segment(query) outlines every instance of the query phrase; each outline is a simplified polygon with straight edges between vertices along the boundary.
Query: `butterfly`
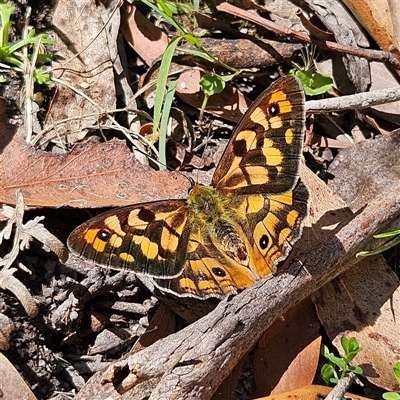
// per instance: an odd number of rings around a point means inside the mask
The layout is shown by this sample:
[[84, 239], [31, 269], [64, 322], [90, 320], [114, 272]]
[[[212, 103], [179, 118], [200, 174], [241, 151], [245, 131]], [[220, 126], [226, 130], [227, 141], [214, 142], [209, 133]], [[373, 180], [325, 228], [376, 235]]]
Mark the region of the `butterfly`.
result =
[[203, 299], [211, 297], [222, 298], [230, 294], [234, 294], [252, 285], [257, 280], [276, 271], [277, 264], [286, 258], [293, 245], [301, 236], [304, 222], [309, 210], [309, 195], [306, 185], [299, 179], [299, 172], [305, 125], [304, 95], [298, 79], [293, 76], [285, 76], [269, 86], [249, 108], [237, 126], [214, 173], [211, 186], [193, 185], [186, 200], [173, 199], [133, 205], [111, 210], [93, 218], [76, 228], [68, 237], [68, 246], [71, 252], [99, 266], [114, 269], [120, 269], [151, 276], [159, 290], [182, 297], [186, 296]]

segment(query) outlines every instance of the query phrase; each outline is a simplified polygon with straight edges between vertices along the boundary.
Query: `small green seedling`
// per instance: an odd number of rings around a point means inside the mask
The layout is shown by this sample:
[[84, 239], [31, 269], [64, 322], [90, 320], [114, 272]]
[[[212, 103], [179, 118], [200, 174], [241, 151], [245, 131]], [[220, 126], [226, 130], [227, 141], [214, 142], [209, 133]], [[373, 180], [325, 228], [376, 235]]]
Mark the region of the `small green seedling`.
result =
[[[12, 44], [9, 43], [9, 33], [12, 23], [10, 18], [15, 9], [14, 7], [9, 6], [4, 2], [0, 0], [0, 61], [7, 65], [15, 66], [21, 73], [24, 69], [24, 56], [17, 51], [27, 46], [29, 52], [27, 57], [31, 59], [33, 54], [32, 50], [34, 46], [40, 46], [44, 44], [53, 44], [53, 42], [47, 38], [47, 34], [36, 34], [35, 30], [31, 29], [24, 39], [19, 40]], [[33, 75], [35, 82], [42, 84], [42, 83], [51, 84], [51, 79], [50, 74], [46, 73], [39, 67], [35, 67]], [[39, 52], [36, 59], [36, 65], [45, 63], [51, 61], [51, 56]], [[0, 81], [4, 82], [6, 78], [2, 77]]]
[[241, 71], [237, 71], [237, 72], [233, 74], [223, 75], [214, 74], [210, 75], [205, 75], [201, 78], [199, 83], [200, 87], [204, 94], [204, 98], [201, 107], [199, 119], [201, 121], [205, 109], [209, 99], [212, 95], [219, 94], [225, 89], [226, 83], [230, 81], [236, 77]]
[[[382, 395], [383, 399], [388, 400], [400, 400], [400, 394], [397, 392], [387, 392]], [[399, 385], [400, 385], [400, 362], [397, 362], [393, 368], [393, 372], [396, 379]]]
[[297, 76], [300, 80], [303, 86], [306, 95], [313, 96], [319, 95], [323, 94], [327, 92], [332, 88], [333, 82], [331, 78], [328, 74], [320, 73], [313, 73], [310, 71], [293, 69], [289, 71], [293, 75]]
[[393, 237], [393, 238], [381, 246], [377, 249], [372, 251], [366, 251], [360, 252], [356, 254], [356, 257], [365, 256], [375, 255], [387, 250], [392, 247], [393, 247], [399, 243], [400, 243], [400, 230], [394, 230], [396, 231], [387, 232], [379, 234], [372, 236], [376, 239], [380, 239], [384, 238]]
[[315, 62], [314, 61], [318, 56], [316, 47], [312, 45], [302, 48], [301, 56], [304, 66], [302, 67], [298, 66], [288, 72], [291, 74], [297, 76], [300, 80], [303, 86], [306, 95], [313, 96], [319, 95], [323, 94], [327, 92], [332, 88], [333, 82], [331, 78], [328, 74], [316, 72]]
[[362, 349], [360, 347], [355, 337], [348, 339], [343, 335], [341, 338], [341, 343], [344, 353], [344, 357], [338, 357], [331, 353], [325, 345], [322, 346], [321, 353], [328, 361], [328, 363], [323, 365], [321, 369], [321, 378], [328, 384], [336, 384], [341, 379], [345, 377], [350, 373], [357, 375], [361, 375], [363, 372], [359, 366], [351, 366], [350, 363], [354, 358]]

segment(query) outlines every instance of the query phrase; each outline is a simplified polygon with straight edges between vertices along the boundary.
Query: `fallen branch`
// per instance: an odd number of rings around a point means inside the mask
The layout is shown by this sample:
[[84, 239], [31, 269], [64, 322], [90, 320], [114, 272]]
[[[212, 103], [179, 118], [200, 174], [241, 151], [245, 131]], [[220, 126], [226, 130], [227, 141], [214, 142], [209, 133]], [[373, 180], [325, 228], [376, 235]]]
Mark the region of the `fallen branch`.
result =
[[368, 108], [377, 105], [386, 104], [400, 100], [400, 86], [373, 91], [360, 93], [338, 97], [316, 100], [311, 100], [306, 102], [306, 113], [326, 113], [351, 109], [354, 110], [358, 110]]

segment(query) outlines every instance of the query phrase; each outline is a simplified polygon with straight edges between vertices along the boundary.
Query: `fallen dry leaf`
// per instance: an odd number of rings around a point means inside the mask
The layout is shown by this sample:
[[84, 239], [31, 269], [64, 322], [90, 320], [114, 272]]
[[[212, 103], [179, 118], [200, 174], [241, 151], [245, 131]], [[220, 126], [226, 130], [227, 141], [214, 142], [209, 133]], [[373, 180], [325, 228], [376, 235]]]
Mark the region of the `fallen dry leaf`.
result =
[[254, 370], [256, 389], [255, 396], [283, 393], [312, 383], [317, 369], [320, 352], [321, 338], [318, 333], [320, 325], [313, 303], [309, 298], [294, 307], [287, 313], [275, 322], [261, 337], [254, 354]]
[[[295, 390], [288, 392], [255, 399], [256, 400], [286, 400], [290, 399], [295, 400], [320, 400], [324, 398], [331, 392], [332, 388], [324, 386], [318, 385], [308, 385]], [[358, 400], [372, 400], [362, 396], [355, 395], [350, 393], [346, 393], [346, 395], [349, 399]]]
[[144, 166], [135, 160], [125, 141], [114, 139], [105, 143], [98, 143], [91, 140], [75, 146], [68, 154], [52, 154], [36, 149], [24, 142], [21, 138], [21, 134], [17, 134], [0, 156], [0, 202], [8, 204], [15, 204], [15, 188], [21, 188], [26, 206], [33, 207], [58, 207], [65, 206], [86, 208], [120, 206], [171, 198], [179, 198], [186, 197], [190, 182], [180, 173], [168, 171], [156, 171], [149, 167]]
[[167, 46], [169, 41], [167, 36], [161, 29], [157, 27], [147, 18], [133, 5], [127, 2], [123, 2], [121, 9], [121, 30], [127, 42], [137, 53], [144, 61], [149, 66], [153, 65], [154, 62], [162, 56]]
[[[394, 38], [395, 34], [394, 29], [399, 29], [398, 23], [397, 19], [395, 24], [393, 24], [388, 0], [343, 0], [344, 4], [349, 8], [360, 24], [365, 28], [378, 44], [382, 50], [389, 51], [394, 48], [400, 49], [400, 43], [395, 43]], [[393, 0], [397, 2], [399, 0]]]
[[[313, 298], [318, 310], [319, 319], [340, 352], [341, 348], [339, 340], [342, 335], [349, 337], [356, 336], [363, 350], [354, 361], [364, 369], [365, 377], [376, 385], [390, 390], [397, 387], [392, 371], [392, 364], [387, 361], [392, 360], [393, 366], [400, 358], [399, 317], [398, 313], [400, 301], [399, 292], [396, 288], [400, 285], [397, 277], [380, 257], [372, 259], [368, 258], [361, 258], [358, 263], [347, 272], [341, 275], [334, 281], [327, 284], [315, 294]], [[321, 184], [314, 186], [312, 181], [318, 179], [315, 175], [309, 174], [307, 169], [303, 169], [302, 176], [307, 175], [307, 183], [310, 189], [311, 197], [310, 223], [320, 244], [325, 236], [328, 240], [332, 240], [331, 233], [339, 223], [346, 223], [346, 215], [351, 218], [350, 210], [346, 211], [344, 202], [336, 193], [325, 187], [326, 193], [321, 192]], [[326, 224], [321, 230], [313, 223], [319, 219]], [[305, 247], [310, 246], [315, 246], [314, 240], [311, 236], [308, 242], [303, 241]], [[331, 213], [326, 213], [326, 204], [330, 204]], [[365, 155], [362, 164], [365, 170]], [[342, 216], [337, 210], [343, 209]], [[373, 174], [366, 169], [366, 174]], [[344, 151], [352, 151], [353, 147]], [[307, 247], [302, 250], [307, 253]], [[337, 211], [331, 209], [336, 206]], [[359, 206], [366, 203], [358, 203]], [[355, 187], [360, 188], [356, 183]]]
[[387, 265], [384, 258], [380, 255], [366, 258], [349, 270], [325, 286], [313, 296], [317, 309], [319, 317], [328, 335], [341, 354], [344, 354], [340, 342], [341, 336], [352, 337], [356, 338], [362, 350], [354, 359], [353, 364], [358, 365], [363, 369], [363, 376], [376, 385], [387, 390], [398, 391], [400, 387], [393, 374], [392, 368], [400, 359], [400, 338], [399, 334], [400, 326], [400, 296], [399, 281], [396, 275]]
[[149, 346], [154, 343], [158, 340], [176, 332], [176, 314], [169, 309], [163, 302], [161, 302], [155, 314], [145, 332], [140, 338], [131, 351], [138, 351], [144, 348]]
[[5, 399], [17, 399], [36, 400], [35, 396], [16, 369], [1, 352], [0, 354], [0, 385], [1, 397]]
[[14, 323], [13, 322], [9, 317], [2, 313], [0, 313], [0, 351], [4, 351], [9, 349], [10, 347], [10, 342], [12, 333], [14, 332], [16, 328]]
[[400, 176], [400, 149], [399, 145], [400, 137], [400, 129], [388, 135], [381, 136], [374, 139], [368, 139], [356, 144], [352, 147], [342, 150], [332, 163], [329, 168], [328, 172], [336, 178], [328, 184], [351, 206], [352, 211], [355, 212], [365, 205], [368, 201], [378, 194], [387, 191], [388, 182], [395, 182], [399, 180]]
[[[112, 41], [108, 36], [108, 29], [104, 29], [104, 24], [101, 18], [99, 9], [103, 6], [94, 2], [85, 3], [77, 1], [57, 2], [53, 15], [54, 36], [53, 34], [54, 46], [57, 51], [57, 56], [53, 62], [53, 73], [55, 77], [73, 86], [91, 98], [100, 108], [96, 107], [80, 95], [69, 88], [59, 83], [56, 84], [56, 90], [46, 115], [45, 128], [51, 128], [55, 122], [65, 119], [71, 118], [71, 120], [61, 125], [56, 126], [42, 137], [39, 143], [67, 135], [67, 143], [74, 143], [85, 136], [89, 127], [98, 123], [103, 117], [102, 113], [115, 108], [116, 98], [113, 71], [113, 65], [109, 55], [113, 52], [108, 48], [116, 41], [116, 37]], [[116, 12], [111, 23], [118, 26], [120, 13]], [[119, 2], [113, 1], [108, 7], [116, 7]], [[89, 117], [84, 117], [90, 114], [96, 114]]]
[[[371, 84], [370, 91], [379, 90], [398, 86], [398, 82], [393, 75], [392, 71], [384, 64], [380, 63], [372, 62], [370, 63], [371, 73]], [[391, 123], [395, 124], [400, 125], [400, 101], [398, 101], [372, 107], [371, 109], [373, 114], [378, 115], [382, 120], [385, 125]], [[395, 129], [396, 126], [391, 129]]]

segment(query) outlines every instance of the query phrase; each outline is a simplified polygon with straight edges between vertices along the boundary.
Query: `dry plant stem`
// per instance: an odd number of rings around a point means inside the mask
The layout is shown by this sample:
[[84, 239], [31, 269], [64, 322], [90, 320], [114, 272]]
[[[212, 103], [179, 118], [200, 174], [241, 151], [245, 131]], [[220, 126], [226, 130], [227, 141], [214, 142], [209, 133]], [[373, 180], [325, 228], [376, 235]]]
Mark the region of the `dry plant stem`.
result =
[[5, 272], [0, 274], [0, 285], [3, 289], [7, 289], [15, 295], [22, 305], [26, 313], [29, 318], [34, 318], [39, 314], [39, 309], [35, 301], [30, 293], [23, 283], [12, 275], [18, 270], [15, 268], [9, 268], [3, 271]]
[[[28, 52], [27, 46], [23, 46], [22, 50], [24, 58], [24, 72], [25, 94], [24, 104], [25, 106], [25, 119], [26, 133], [25, 140], [29, 143], [31, 139], [32, 135], [33, 127], [33, 107], [32, 105], [34, 88], [33, 79], [33, 71], [36, 59], [31, 61], [28, 58]], [[29, 31], [29, 22], [31, 11], [31, 7], [27, 7], [25, 18], [25, 26], [23, 32], [22, 38], [25, 39], [27, 38]], [[37, 52], [36, 55], [37, 58]]]
[[16, 192], [16, 204], [14, 214], [12, 221], [15, 225], [15, 231], [13, 247], [10, 253], [6, 255], [2, 261], [0, 261], [0, 266], [4, 266], [1, 272], [2, 274], [6, 269], [10, 268], [12, 264], [16, 259], [19, 253], [19, 246], [21, 238], [21, 232], [23, 223], [24, 207], [23, 197], [22, 193], [19, 188]]
[[[112, 116], [107, 113], [94, 101], [88, 96], [84, 93], [73, 86], [57, 78], [53, 78], [53, 81], [65, 86], [69, 88], [79, 95], [83, 97], [91, 104], [98, 108], [100, 112], [105, 113], [107, 117], [111, 122], [115, 126], [119, 127], [119, 130], [124, 133], [127, 139], [135, 146], [135, 143], [131, 136], [137, 136], [137, 139], [144, 141], [152, 150], [158, 157], [158, 152], [156, 148], [147, 140], [143, 137], [135, 134], [136, 133], [130, 131], [119, 124]], [[40, 135], [38, 135], [31, 141], [32, 147], [36, 144], [40, 138]]]
[[[146, 91], [157, 84], [157, 80], [154, 80], [145, 85], [134, 94], [126, 107], [120, 109], [104, 110], [96, 103], [92, 99], [76, 88], [57, 78], [53, 78], [53, 80], [68, 87], [83, 97], [92, 104], [99, 109], [99, 112], [87, 114], [75, 117], [70, 117], [65, 119], [59, 120], [52, 124], [46, 127], [33, 138], [30, 142], [32, 146], [35, 146], [45, 134], [63, 124], [73, 120], [88, 118], [95, 116], [99, 118], [105, 114], [109, 115], [119, 113], [121, 112], [132, 113], [143, 116], [145, 118], [150, 121], [152, 120], [151, 116], [144, 111], [129, 108], [129, 104]], [[117, 123], [112, 126], [108, 126], [107, 128], [111, 128], [119, 130], [128, 137], [132, 135], [136, 137], [138, 140], [142, 140], [148, 146], [150, 147], [154, 145], [148, 141], [142, 136], [138, 136], [124, 127]], [[192, 70], [197, 70], [204, 71], [203, 69], [196, 67], [191, 67], [189, 68], [185, 67], [170, 73], [169, 76], [179, 75], [184, 72]], [[100, 129], [100, 126], [84, 126], [80, 129]], [[157, 154], [158, 153], [153, 146], [153, 151]], [[113, 122], [114, 118], [110, 121]]]
[[3, 265], [3, 269], [0, 272], [0, 287], [11, 291], [19, 300], [23, 306], [27, 314], [31, 319], [37, 316], [39, 311], [38, 307], [33, 298], [25, 286], [16, 278], [12, 275], [18, 270], [15, 268], [10, 268], [13, 263], [16, 259], [19, 253], [19, 249], [21, 241], [21, 237], [24, 211], [24, 204], [21, 190], [17, 190], [16, 195], [16, 202], [14, 222], [15, 226], [15, 230], [13, 247], [10, 253], [2, 260], [0, 260], [0, 265]]
[[27, 58], [25, 59], [24, 66], [25, 70], [24, 77], [26, 92], [25, 100], [26, 132], [26, 137], [25, 139], [28, 144], [31, 141], [33, 132], [33, 117], [34, 109], [33, 105], [34, 91], [34, 72], [37, 59], [41, 43], [41, 39], [34, 45], [34, 49], [31, 60]]
[[354, 374], [350, 373], [349, 375], [344, 378], [340, 379], [339, 381], [329, 394], [326, 396], [325, 400], [340, 400], [342, 399], [349, 388], [354, 378]]
[[400, 86], [368, 92], [367, 92], [333, 98], [317, 100], [311, 100], [306, 102], [306, 109], [307, 113], [326, 113], [336, 111], [342, 111], [348, 109], [362, 109], [371, 107], [377, 105], [398, 101], [400, 100]]
[[[136, 136], [137, 139], [143, 141], [158, 157], [158, 152], [155, 148], [154, 145], [147, 140], [143, 137], [134, 133], [123, 127], [110, 115], [106, 111], [102, 110], [101, 106], [94, 101], [88, 96], [81, 91], [66, 82], [61, 80], [57, 78], [52, 78], [53, 81], [63, 85], [67, 87], [83, 97], [84, 98], [97, 108], [99, 109], [100, 113], [104, 113], [108, 119], [114, 126], [118, 127], [120, 131], [124, 133], [128, 140], [135, 146], [136, 144], [131, 136]], [[30, 142], [33, 146], [40, 140], [41, 134], [39, 134]]]
[[[325, 243], [315, 247], [315, 252], [303, 255], [302, 262], [292, 262], [290, 267], [282, 274], [272, 279], [262, 279], [253, 286], [234, 297], [220, 303], [217, 308], [208, 315], [179, 332], [157, 342], [153, 345], [114, 364], [106, 370], [102, 376], [102, 383], [111, 381], [117, 371], [124, 367], [129, 369], [129, 374], [119, 387], [125, 391], [145, 380], [153, 389], [150, 399], [177, 399], [184, 398], [209, 399], [236, 364], [240, 358], [256, 344], [261, 334], [280, 316], [294, 305], [316, 291], [322, 286], [352, 266], [356, 261], [355, 254], [365, 247], [367, 242], [388, 223], [400, 214], [400, 183], [398, 182], [369, 204]], [[150, 380], [159, 377], [159, 382], [155, 388]]]
[[367, 49], [363, 49], [351, 46], [342, 45], [335, 42], [328, 41], [313, 37], [311, 37], [307, 34], [295, 31], [291, 29], [286, 29], [276, 24], [261, 17], [254, 11], [243, 10], [237, 7], [227, 3], [222, 3], [216, 6], [218, 11], [225, 12], [239, 17], [252, 22], [281, 35], [287, 36], [302, 42], [314, 44], [322, 48], [356, 56], [365, 58], [371, 61], [383, 62], [387, 63], [396, 69], [400, 69], [400, 60], [395, 55], [388, 52]]

